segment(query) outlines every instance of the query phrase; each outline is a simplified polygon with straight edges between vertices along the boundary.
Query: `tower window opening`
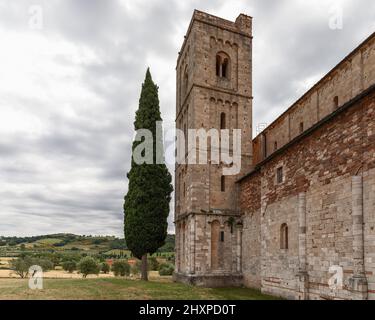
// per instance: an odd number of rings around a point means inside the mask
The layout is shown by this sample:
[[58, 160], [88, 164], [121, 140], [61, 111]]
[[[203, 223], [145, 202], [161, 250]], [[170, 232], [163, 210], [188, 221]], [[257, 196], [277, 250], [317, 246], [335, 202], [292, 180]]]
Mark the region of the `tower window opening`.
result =
[[274, 150], [275, 152], [278, 148], [278, 144], [276, 140], [274, 143]]
[[225, 192], [225, 176], [221, 176], [221, 192]]
[[229, 79], [230, 77], [230, 60], [228, 55], [223, 52], [221, 52], [217, 54], [216, 59], [216, 75], [221, 78], [225, 78]]
[[228, 64], [228, 60], [229, 59], [225, 58], [222, 65], [222, 77], [228, 78], [227, 77], [227, 72]]
[[224, 242], [224, 231], [221, 231], [220, 234], [220, 241], [223, 242]]
[[221, 58], [218, 54], [216, 57], [216, 74], [219, 78], [220, 76], [220, 72]]
[[220, 118], [220, 129], [222, 130], [226, 129], [226, 117], [225, 113], [221, 113]]

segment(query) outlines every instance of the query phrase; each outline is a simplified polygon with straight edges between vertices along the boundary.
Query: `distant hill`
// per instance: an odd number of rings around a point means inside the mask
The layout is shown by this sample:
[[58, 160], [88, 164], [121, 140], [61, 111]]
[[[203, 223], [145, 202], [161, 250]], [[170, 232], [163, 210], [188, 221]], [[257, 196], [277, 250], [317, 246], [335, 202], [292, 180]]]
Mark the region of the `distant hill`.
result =
[[[64, 233], [60, 233], [58, 234], [43, 235], [27, 237], [0, 237], [0, 255], [5, 256], [16, 256], [23, 252], [71, 252], [93, 254], [99, 254], [107, 256], [130, 255], [130, 253], [127, 248], [125, 239], [117, 238], [113, 236], [101, 236], [79, 235]], [[157, 251], [160, 253], [174, 252], [175, 235], [169, 234], [166, 239], [166, 244]]]

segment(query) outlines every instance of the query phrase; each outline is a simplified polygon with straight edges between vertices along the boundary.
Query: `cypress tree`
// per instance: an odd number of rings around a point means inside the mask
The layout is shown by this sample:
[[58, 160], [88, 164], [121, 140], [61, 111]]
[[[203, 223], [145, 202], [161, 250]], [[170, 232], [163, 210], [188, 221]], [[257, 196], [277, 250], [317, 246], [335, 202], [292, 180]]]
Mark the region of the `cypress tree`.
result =
[[153, 139], [153, 164], [137, 164], [133, 157], [135, 148], [143, 141], [134, 140], [132, 148], [133, 153], [130, 172], [127, 175], [129, 182], [128, 191], [125, 197], [124, 210], [124, 230], [126, 242], [129, 249], [135, 257], [142, 260], [141, 274], [143, 280], [148, 280], [147, 271], [147, 254], [153, 254], [159, 248], [164, 245], [167, 234], [169, 209], [169, 205], [173, 188], [171, 183], [172, 179], [165, 163], [159, 164], [156, 161], [156, 146], [163, 148], [163, 144], [162, 137], [156, 137], [156, 121], [162, 121], [160, 111], [158, 93], [158, 86], [153, 82], [149, 68], [147, 70], [145, 80], [143, 84], [139, 103], [139, 107], [136, 113], [134, 125], [135, 130], [143, 129], [147, 129], [151, 131]]

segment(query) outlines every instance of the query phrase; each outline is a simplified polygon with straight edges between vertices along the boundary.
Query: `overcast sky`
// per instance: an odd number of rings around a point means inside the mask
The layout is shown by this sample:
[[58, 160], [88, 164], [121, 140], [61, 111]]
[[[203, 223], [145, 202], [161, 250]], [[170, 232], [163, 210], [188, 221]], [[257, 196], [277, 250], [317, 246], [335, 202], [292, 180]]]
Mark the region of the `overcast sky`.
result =
[[[242, 12], [254, 17], [253, 67], [254, 97], [254, 129], [258, 123], [270, 123], [320, 78], [375, 30], [375, 0], [343, 0], [339, 1], [315, 0], [214, 0], [208, 1], [182, 0], [0, 0], [0, 235], [31, 235], [61, 232], [123, 236], [123, 197], [127, 190], [126, 173], [129, 169], [134, 116], [146, 69], [149, 65], [154, 79], [159, 86], [162, 115], [167, 127], [173, 127], [175, 115], [175, 69], [176, 59], [192, 14], [195, 8], [232, 20]], [[343, 10], [343, 29], [331, 29], [328, 22], [338, 12], [337, 5], [341, 5]], [[174, 229], [170, 213], [170, 232]]]

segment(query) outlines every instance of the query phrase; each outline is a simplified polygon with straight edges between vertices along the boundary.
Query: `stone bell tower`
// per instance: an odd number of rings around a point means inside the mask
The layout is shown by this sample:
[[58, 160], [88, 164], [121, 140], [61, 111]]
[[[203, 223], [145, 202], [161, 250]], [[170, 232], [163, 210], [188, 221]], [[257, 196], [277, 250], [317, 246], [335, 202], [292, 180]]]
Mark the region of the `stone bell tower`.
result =
[[[175, 280], [205, 286], [242, 285], [241, 260], [242, 224], [238, 208], [236, 180], [250, 170], [252, 155], [252, 18], [242, 14], [233, 22], [195, 10], [179, 55], [177, 65], [176, 128], [182, 130], [187, 138], [189, 129], [217, 129], [220, 135], [223, 129], [241, 129], [241, 170], [234, 175], [223, 175], [223, 167], [229, 165], [222, 162], [214, 163], [210, 157], [211, 145], [207, 145], [208, 161], [204, 164], [189, 164], [187, 158], [193, 152], [197, 152], [196, 148], [191, 148], [187, 141], [184, 155], [187, 163], [176, 163], [175, 174], [175, 214], [176, 236], [176, 261]], [[229, 155], [233, 152], [230, 146]]]

